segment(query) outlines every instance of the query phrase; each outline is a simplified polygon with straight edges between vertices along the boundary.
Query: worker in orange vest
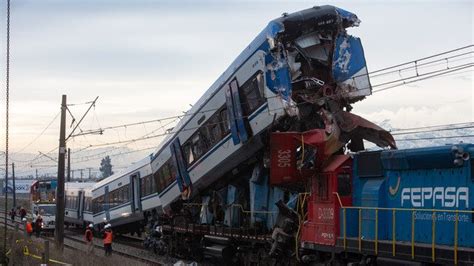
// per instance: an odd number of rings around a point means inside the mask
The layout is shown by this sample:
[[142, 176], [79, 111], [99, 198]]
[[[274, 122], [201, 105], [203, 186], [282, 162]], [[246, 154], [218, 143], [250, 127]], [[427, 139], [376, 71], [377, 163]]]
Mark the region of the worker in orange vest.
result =
[[32, 223], [25, 218], [24, 217], [22, 221], [25, 223], [25, 231], [29, 237], [33, 234], [33, 228]]
[[111, 224], [109, 223], [105, 225], [103, 235], [103, 239], [105, 254], [105, 256], [111, 256], [112, 254], [112, 247], [113, 233], [111, 229]]
[[92, 223], [88, 225], [85, 232], [85, 238], [87, 246], [87, 253], [92, 254], [93, 254], [94, 245], [93, 240], [93, 227], [94, 227]]

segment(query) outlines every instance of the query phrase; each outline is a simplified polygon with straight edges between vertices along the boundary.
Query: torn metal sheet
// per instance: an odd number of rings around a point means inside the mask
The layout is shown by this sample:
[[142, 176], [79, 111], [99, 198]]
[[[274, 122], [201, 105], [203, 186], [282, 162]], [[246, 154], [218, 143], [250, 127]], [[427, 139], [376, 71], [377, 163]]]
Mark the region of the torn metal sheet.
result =
[[366, 63], [362, 46], [360, 39], [346, 34], [339, 34], [336, 40], [333, 58], [332, 69], [334, 79], [340, 88], [340, 92], [344, 98], [357, 98], [367, 96], [371, 94], [371, 88]]
[[[362, 44], [359, 38], [350, 35], [346, 32], [346, 28], [360, 25], [360, 21], [356, 15], [343, 9], [327, 6], [321, 6], [290, 14], [284, 14], [283, 17], [270, 23], [267, 36], [269, 51], [265, 56], [266, 74], [266, 80], [268, 88], [280, 97], [283, 106], [286, 113], [290, 118], [282, 118], [276, 128], [285, 131], [305, 131], [313, 129], [331, 129], [327, 132], [329, 152], [338, 152], [347, 142], [351, 142], [353, 147], [362, 148], [362, 139], [373, 142], [379, 146], [396, 148], [395, 141], [389, 133], [372, 123], [358, 116], [348, 113], [352, 108], [351, 104], [361, 100], [370, 95], [372, 91]], [[296, 114], [298, 121], [293, 119]]]
[[361, 138], [376, 144], [381, 147], [390, 147], [396, 149], [396, 144], [394, 139], [392, 135], [387, 131], [373, 123], [361, 117], [351, 113], [342, 111], [337, 114], [336, 119], [338, 120], [338, 124], [342, 131], [346, 133], [345, 141], [354, 138]]

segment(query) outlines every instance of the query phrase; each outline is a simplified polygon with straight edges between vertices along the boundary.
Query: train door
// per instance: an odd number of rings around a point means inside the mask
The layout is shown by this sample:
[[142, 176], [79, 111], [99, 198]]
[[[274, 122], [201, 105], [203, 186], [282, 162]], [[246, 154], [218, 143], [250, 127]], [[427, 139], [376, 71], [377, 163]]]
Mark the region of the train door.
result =
[[84, 203], [84, 191], [79, 191], [78, 194], [78, 215], [77, 215], [79, 220], [81, 220], [83, 219]]
[[110, 221], [110, 210], [109, 212], [110, 206], [109, 193], [109, 189], [108, 185], [104, 187], [104, 205], [105, 217], [107, 221]]
[[243, 115], [242, 107], [239, 92], [239, 88], [238, 83], [235, 77], [228, 85], [226, 89], [226, 103], [231, 130], [231, 133], [234, 145], [236, 145], [241, 142], [244, 143], [248, 140], [248, 134], [247, 127], [244, 120]]
[[130, 176], [130, 181], [132, 193], [132, 204], [131, 208], [132, 212], [141, 211], [141, 197], [140, 180], [140, 176], [139, 172], [136, 173]]
[[189, 174], [187, 170], [187, 165], [182, 152], [180, 142], [178, 137], [172, 143], [170, 147], [173, 161], [176, 170], [176, 178], [178, 186], [183, 198], [188, 198], [191, 194], [192, 183]]

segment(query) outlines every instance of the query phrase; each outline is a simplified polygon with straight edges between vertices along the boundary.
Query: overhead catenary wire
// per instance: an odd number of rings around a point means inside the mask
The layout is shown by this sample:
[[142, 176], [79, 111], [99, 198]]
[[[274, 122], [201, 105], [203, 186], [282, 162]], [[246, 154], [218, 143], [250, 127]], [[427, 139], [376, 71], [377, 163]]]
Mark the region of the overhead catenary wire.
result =
[[[143, 125], [147, 123], [160, 122], [165, 121], [169, 119], [180, 119], [187, 116], [198, 114], [204, 114], [208, 112], [213, 112], [221, 108], [216, 108], [192, 113], [188, 111], [184, 114], [157, 119], [119, 125], [107, 127], [103, 127], [102, 129], [111, 129], [130, 126], [139, 125]], [[143, 138], [139, 138], [117, 142], [107, 143], [95, 145], [90, 145], [84, 148], [84, 150], [94, 147], [103, 146], [113, 145], [127, 143], [134, 143], [137, 141], [164, 136], [176, 133], [171, 131], [160, 134], [151, 136], [148, 134], [149, 136]], [[383, 88], [378, 90], [374, 90], [373, 93], [380, 91], [389, 89], [400, 86], [434, 77], [460, 70], [453, 66], [454, 69], [440, 73], [424, 78], [420, 78], [411, 81], [393, 85], [388, 88]], [[432, 58], [439, 55], [447, 54], [454, 51], [460, 51], [460, 50], [472, 47], [472, 45], [470, 45], [435, 55], [434, 55], [417, 60], [419, 61], [423, 59]], [[379, 70], [371, 72], [370, 74], [376, 73], [384, 70], [409, 64], [415, 62], [416, 60]], [[277, 95], [271, 97], [281, 97]], [[435, 60], [434, 62], [439, 62], [439, 60]], [[374, 85], [374, 87], [382, 85]], [[29, 163], [33, 160], [28, 160]], [[196, 128], [194, 128], [187, 130], [192, 130]], [[36, 157], [33, 161], [38, 159]], [[471, 67], [472, 65], [466, 66]], [[452, 56], [454, 57], [458, 55]]]
[[12, 154], [16, 154], [20, 153], [30, 146], [36, 141], [45, 133], [58, 117], [60, 113], [59, 111], [54, 117], [40, 133], [31, 141], [26, 145], [17, 151]]
[[[194, 112], [187, 112], [183, 114], [143, 121], [123, 124], [111, 126], [103, 127], [96, 129], [84, 131], [87, 132], [95, 132], [104, 131], [110, 129], [123, 128], [133, 126], [141, 125], [151, 123], [162, 122], [171, 119], [183, 118], [187, 116], [192, 116], [198, 114], [205, 114], [209, 112], [213, 112], [220, 109], [220, 107]], [[410, 77], [404, 78], [378, 84], [371, 86], [374, 88], [414, 78], [425, 76], [431, 74], [440, 72], [449, 69], [455, 69], [459, 67], [471, 67], [474, 65], [471, 63], [469, 64], [465, 64], [458, 66], [449, 66], [445, 69], [439, 70]], [[469, 45], [467, 46], [455, 49], [445, 52], [434, 55], [400, 64], [393, 66], [370, 72], [368, 75], [393, 68], [406, 65], [415, 62], [454, 52], [473, 47], [473, 45]], [[445, 60], [451, 57], [447, 57], [442, 59], [431, 62], [424, 63], [414, 67], [424, 66], [431, 63], [438, 62], [441, 60]], [[267, 98], [273, 98], [280, 97], [280, 95], [274, 95]], [[464, 55], [474, 53], [471, 51], [461, 54]], [[374, 92], [388, 89], [384, 88], [379, 90], [374, 90]], [[363, 74], [355, 77], [363, 76], [368, 74]], [[359, 90], [365, 90], [370, 88], [363, 88]], [[456, 57], [460, 55], [453, 55], [452, 58]], [[397, 72], [400, 70], [396, 70], [392, 72]], [[408, 83], [406, 81], [403, 85]], [[388, 72], [383, 74], [389, 74]]]
[[[8, 210], [8, 201], [7, 182], [9, 171], [9, 94], [10, 72], [10, 0], [7, 0], [7, 22], [6, 45], [6, 96], [5, 100], [6, 102], [5, 107], [6, 111], [5, 132], [5, 200], [4, 207], [5, 211]], [[4, 220], [4, 234], [2, 255], [2, 263], [7, 264], [6, 254], [7, 248], [7, 215], [5, 215]]]
[[[155, 138], [165, 136], [167, 135], [177, 133], [172, 131], [171, 131], [160, 134], [135, 139], [120, 141], [116, 142], [106, 143], [95, 145], [89, 145], [88, 148], [102, 146], [107, 146], [121, 144], [128, 143], [132, 143], [143, 140]], [[182, 129], [182, 131], [193, 130], [198, 128], [200, 127], [196, 127], [194, 128]], [[401, 84], [398, 84], [391, 87], [392, 88], [400, 86], [405, 85], [405, 83]], [[283, 108], [279, 108], [274, 110], [270, 110], [268, 111], [273, 111], [278, 110]], [[103, 152], [100, 154], [105, 154], [108, 152]], [[438, 74], [434, 76], [440, 76], [440, 74]], [[222, 123], [222, 120], [221, 122], [218, 123]], [[450, 71], [448, 72], [453, 72], [451, 71]]]
[[411, 130], [425, 129], [429, 128], [446, 127], [458, 126], [463, 125], [470, 124], [474, 123], [474, 122], [463, 122], [459, 123], [455, 123], [438, 125], [425, 126], [419, 127], [401, 128], [395, 128], [390, 132], [397, 132]]
[[[474, 123], [472, 122], [468, 123], [463, 123], [466, 124], [465, 126], [451, 127], [453, 126], [443, 128], [439, 128], [433, 127], [430, 129], [430, 127], [425, 127], [425, 129], [420, 129], [413, 131], [402, 130], [398, 131], [391, 131], [391, 134], [394, 135], [399, 135], [416, 134], [429, 132], [438, 131], [449, 131], [463, 129], [469, 129], [474, 128]], [[470, 124], [470, 125], [466, 125], [468, 124]]]
[[[399, 69], [392, 70], [387, 72], [383, 72], [379, 74], [369, 74], [370, 79], [371, 78], [377, 78], [385, 75], [399, 73], [407, 71], [407, 70], [422, 69], [429, 67], [433, 67], [435, 66], [447, 64], [449, 67], [449, 63], [458, 62], [463, 60], [472, 59], [472, 55], [474, 51], [470, 51], [463, 53], [454, 55], [435, 60], [420, 64], [415, 64], [412, 66], [407, 67]], [[466, 55], [470, 55], [471, 56], [464, 57], [462, 57]], [[456, 58], [458, 59], [452, 60], [450, 59]], [[357, 76], [355, 77], [360, 77], [361, 75]], [[364, 74], [362, 75], [366, 75], [368, 74]]]
[[[193, 130], [200, 128], [200, 126], [196, 126], [198, 127], [185, 128], [181, 128], [176, 131], [167, 132], [160, 134], [149, 136], [142, 138], [138, 138], [113, 142], [103, 143], [94, 145], [90, 145], [90, 147], [100, 147], [114, 145], [126, 143], [133, 143], [139, 141], [155, 138], [177, 133], [177, 132]], [[408, 83], [402, 83], [404, 84], [399, 84], [391, 86], [390, 88], [393, 88], [407, 84]], [[220, 120], [216, 123], [212, 123], [208, 125], [216, 125], [225, 122]], [[268, 111], [271, 112], [277, 111], [282, 109], [284, 108], [276, 108]], [[439, 73], [433, 76], [430, 76], [430, 78], [435, 77], [439, 75]], [[453, 69], [448, 72], [456, 71], [456, 69]], [[247, 118], [249, 116], [242, 116], [243, 118]], [[474, 66], [474, 64], [471, 64], [470, 67]], [[385, 90], [389, 89], [388, 88], [386, 89], [382, 89]], [[383, 90], [378, 90], [378, 91], [382, 91]]]
[[473, 134], [468, 134], [470, 135], [464, 135], [446, 136], [440, 136], [426, 137], [414, 138], [398, 139], [394, 139], [397, 141], [411, 141], [428, 140], [444, 139], [461, 138], [473, 138], [474, 136]]
[[[443, 52], [442, 52], [425, 57], [403, 63], [398, 64], [387, 67], [377, 70], [369, 72], [368, 75], [369, 75], [389, 70], [395, 68], [396, 68], [410, 64], [414, 64], [419, 62], [422, 61], [433, 58], [448, 54], [459, 51], [467, 49], [474, 47], [474, 45], [470, 44], [472, 45], [468, 45], [450, 50]], [[364, 73], [363, 75], [355, 76], [357, 77], [365, 75]]]

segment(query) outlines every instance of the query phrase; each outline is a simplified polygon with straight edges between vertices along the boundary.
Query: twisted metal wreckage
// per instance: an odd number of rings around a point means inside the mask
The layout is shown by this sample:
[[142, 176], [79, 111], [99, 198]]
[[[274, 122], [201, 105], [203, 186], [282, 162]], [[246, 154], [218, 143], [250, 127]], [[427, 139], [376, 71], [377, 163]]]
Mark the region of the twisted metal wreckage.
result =
[[[307, 193], [309, 176], [314, 176], [331, 156], [349, 151], [356, 152], [364, 149], [363, 139], [382, 147], [397, 148], [391, 134], [368, 120], [351, 113], [352, 105], [370, 95], [372, 91], [363, 50], [360, 39], [347, 33], [346, 28], [360, 25], [360, 21], [355, 14], [332, 6], [321, 6], [290, 14], [286, 14], [270, 23], [230, 67], [235, 71], [252, 55], [263, 49], [265, 53], [259, 60], [264, 61], [264, 79], [257, 80], [271, 93], [262, 93], [268, 104], [268, 113], [274, 113], [272, 124], [263, 133], [255, 134], [243, 117], [242, 112], [236, 99], [243, 98], [248, 105], [256, 104], [261, 96], [255, 95], [238, 96], [238, 86], [229, 85], [226, 98], [230, 129], [234, 145], [243, 142], [243, 149], [250, 149], [244, 145], [258, 136], [263, 144], [252, 156], [241, 161], [230, 171], [219, 177], [209, 185], [198, 187], [187, 178], [177, 177], [183, 197], [171, 204], [171, 210], [159, 219], [151, 219], [150, 227], [155, 228], [158, 224], [159, 232], [155, 240], [148, 240], [147, 244], [162, 253], [168, 252], [180, 256], [202, 256], [198, 251], [200, 246], [207, 255], [220, 258], [243, 257], [261, 257], [262, 251], [270, 256], [291, 257], [295, 254], [294, 240], [300, 230], [303, 217], [294, 210], [301, 195]], [[266, 241], [271, 241], [271, 247], [265, 247]], [[260, 249], [257, 241], [263, 241]], [[236, 233], [232, 228], [240, 228]], [[286, 171], [279, 169], [288, 166]], [[214, 233], [208, 226], [213, 226]]]

